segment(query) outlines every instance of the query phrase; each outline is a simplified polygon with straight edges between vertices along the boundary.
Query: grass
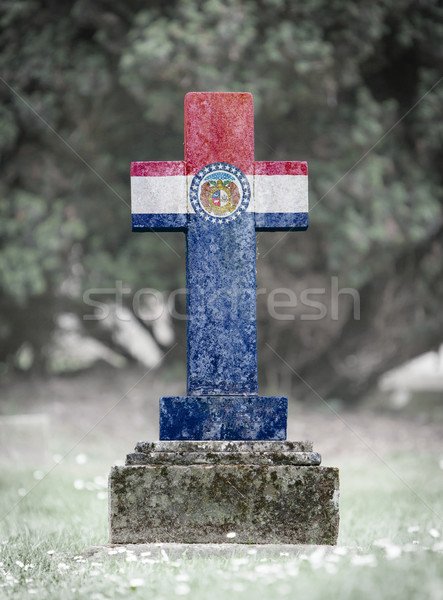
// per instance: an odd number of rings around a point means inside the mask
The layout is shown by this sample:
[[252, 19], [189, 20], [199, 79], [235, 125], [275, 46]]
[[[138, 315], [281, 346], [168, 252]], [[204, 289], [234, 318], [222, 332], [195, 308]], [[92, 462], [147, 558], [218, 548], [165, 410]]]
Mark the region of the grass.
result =
[[85, 559], [83, 553], [89, 546], [107, 543], [107, 506], [105, 480], [110, 465], [88, 462], [80, 466], [68, 458], [41, 480], [42, 473], [27, 469], [3, 469], [0, 473], [0, 548], [0, 598], [90, 599], [101, 600], [105, 598], [164, 599], [187, 597], [194, 599], [276, 598], [339, 599], [392, 598], [437, 600], [443, 598], [443, 525], [440, 517], [443, 492], [443, 473], [436, 457], [404, 452], [390, 455], [387, 460], [392, 470], [376, 459], [360, 458], [341, 460], [341, 531], [337, 550], [325, 554], [321, 548], [297, 557], [280, 555], [279, 550], [271, 558], [249, 551], [234, 552], [232, 557], [169, 558], [165, 553], [159, 558], [136, 556], [127, 552]]

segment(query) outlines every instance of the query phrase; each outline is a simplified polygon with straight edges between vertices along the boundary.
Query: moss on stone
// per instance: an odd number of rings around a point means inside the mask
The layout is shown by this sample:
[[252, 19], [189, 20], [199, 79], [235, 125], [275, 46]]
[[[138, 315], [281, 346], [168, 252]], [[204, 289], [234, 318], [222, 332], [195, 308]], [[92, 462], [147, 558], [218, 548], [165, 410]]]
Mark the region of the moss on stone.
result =
[[236, 531], [236, 543], [297, 543], [332, 544], [337, 540], [339, 515], [336, 500], [338, 488], [338, 469], [322, 467], [235, 465], [205, 465], [170, 466], [141, 466], [113, 467], [110, 478], [110, 508], [111, 542], [117, 543], [161, 542], [206, 543], [225, 542], [228, 531]]

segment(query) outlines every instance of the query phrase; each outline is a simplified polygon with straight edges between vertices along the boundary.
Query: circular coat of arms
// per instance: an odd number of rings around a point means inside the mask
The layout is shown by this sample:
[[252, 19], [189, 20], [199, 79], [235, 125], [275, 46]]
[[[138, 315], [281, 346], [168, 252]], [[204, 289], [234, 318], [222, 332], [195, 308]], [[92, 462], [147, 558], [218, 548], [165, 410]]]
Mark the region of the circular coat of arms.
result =
[[195, 212], [206, 220], [221, 223], [237, 219], [248, 207], [250, 199], [250, 186], [247, 178], [239, 168], [229, 163], [213, 163], [202, 168], [193, 178], [190, 190], [190, 199]]

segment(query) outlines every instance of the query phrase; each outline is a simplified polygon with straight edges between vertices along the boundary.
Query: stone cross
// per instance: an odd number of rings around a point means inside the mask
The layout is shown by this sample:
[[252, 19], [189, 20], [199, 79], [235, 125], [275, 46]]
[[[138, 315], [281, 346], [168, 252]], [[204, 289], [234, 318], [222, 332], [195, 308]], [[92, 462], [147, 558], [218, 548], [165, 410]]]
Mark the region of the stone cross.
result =
[[304, 230], [308, 227], [307, 163], [303, 162], [260, 162], [254, 160], [253, 98], [250, 93], [188, 93], [185, 99], [185, 161], [135, 162], [131, 166], [132, 198], [132, 229], [137, 232], [162, 231], [183, 231], [187, 239], [187, 397], [161, 398], [160, 403], [160, 440], [286, 440], [287, 398], [258, 396], [257, 365], [255, 231]]
[[255, 257], [255, 230], [305, 229], [307, 225], [307, 164], [300, 162], [255, 162], [253, 144], [253, 107], [251, 94], [229, 93], [190, 93], [185, 100], [185, 162], [132, 163], [133, 230], [138, 231], [185, 231], [187, 240], [188, 396], [160, 399], [160, 441], [138, 442], [134, 451], [126, 456], [126, 465], [112, 467], [109, 482], [109, 508], [111, 544], [160, 543], [336, 544], [339, 522], [339, 469], [320, 466], [321, 456], [313, 450], [312, 442], [286, 441], [287, 398], [259, 396], [257, 387]]

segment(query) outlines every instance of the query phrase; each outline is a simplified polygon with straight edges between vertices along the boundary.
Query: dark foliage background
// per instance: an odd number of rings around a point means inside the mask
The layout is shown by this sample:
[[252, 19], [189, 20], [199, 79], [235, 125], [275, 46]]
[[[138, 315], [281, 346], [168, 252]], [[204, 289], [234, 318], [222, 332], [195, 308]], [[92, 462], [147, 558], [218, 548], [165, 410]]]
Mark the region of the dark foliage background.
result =
[[[313, 393], [270, 349], [269, 345], [322, 396], [354, 400], [369, 390], [382, 372], [441, 343], [443, 327], [443, 205], [442, 143], [443, 123], [443, 85], [438, 85], [443, 63], [443, 7], [433, 0], [294, 1], [290, 0], [64, 1], [23, 0], [1, 2], [0, 109], [1, 193], [0, 198], [0, 357], [3, 373], [13, 371], [16, 352], [27, 342], [34, 351], [33, 369], [43, 373], [58, 313], [84, 313], [83, 291], [92, 287], [110, 287], [120, 280], [136, 289], [147, 286], [167, 291], [184, 285], [184, 263], [169, 247], [184, 256], [184, 237], [180, 234], [161, 234], [167, 245], [153, 235], [133, 235], [130, 231], [129, 161], [134, 160], [182, 160], [184, 94], [189, 91], [251, 91], [255, 97], [256, 153], [257, 160], [308, 160], [310, 168], [311, 227], [306, 233], [258, 235], [258, 285], [269, 290], [285, 285], [299, 296], [305, 288], [324, 288], [328, 314], [321, 320], [306, 320], [306, 308], [301, 305], [285, 312], [295, 320], [271, 320], [264, 295], [258, 298], [261, 384], [290, 385], [299, 399]], [[329, 303], [332, 277], [338, 277], [339, 288], [353, 287], [361, 294], [361, 319], [354, 320], [350, 295], [341, 296], [338, 319], [332, 318]], [[184, 340], [183, 322], [176, 322], [178, 340]], [[178, 358], [185, 360], [182, 344]]]

